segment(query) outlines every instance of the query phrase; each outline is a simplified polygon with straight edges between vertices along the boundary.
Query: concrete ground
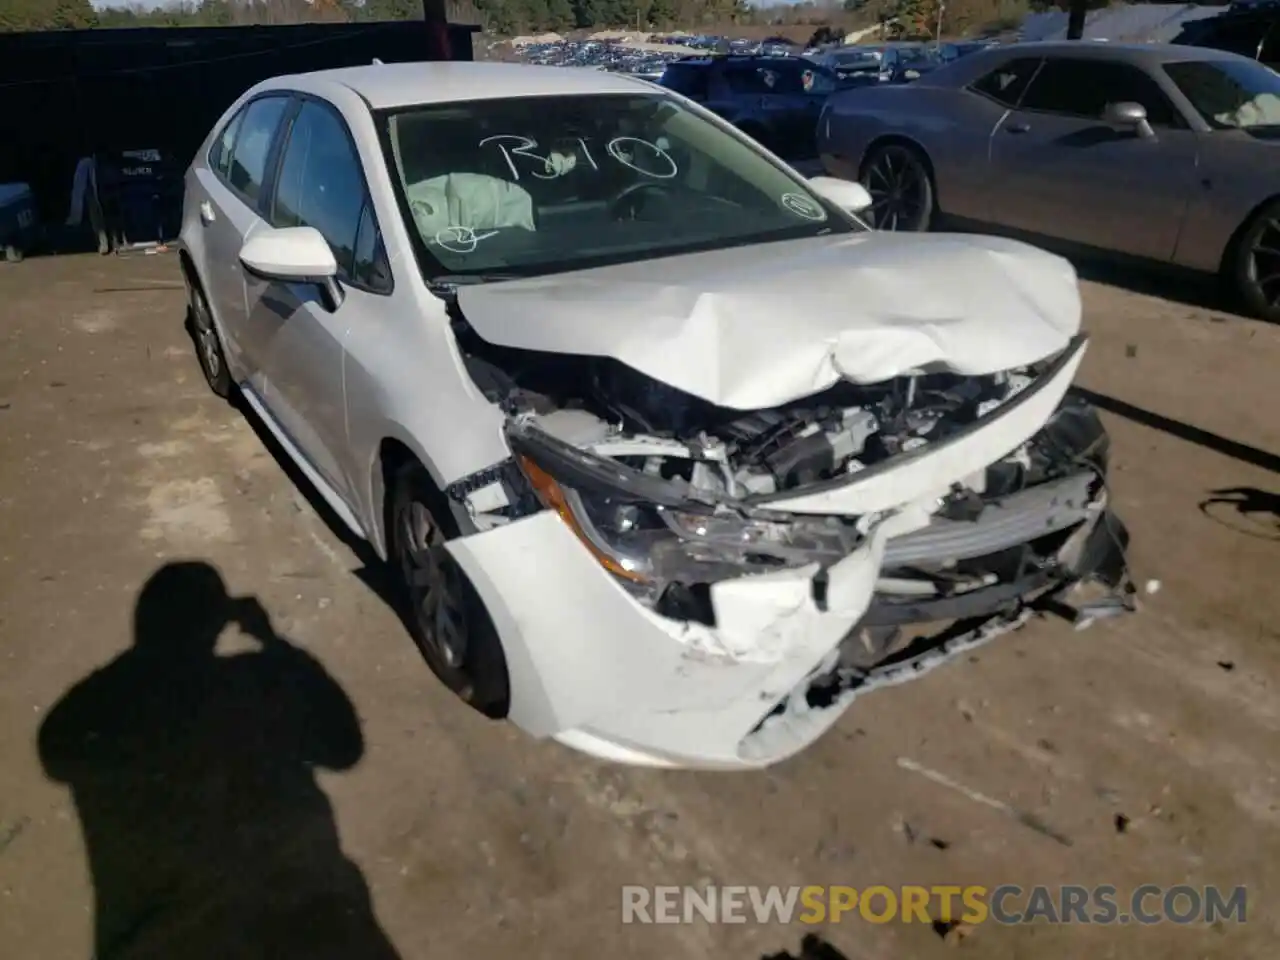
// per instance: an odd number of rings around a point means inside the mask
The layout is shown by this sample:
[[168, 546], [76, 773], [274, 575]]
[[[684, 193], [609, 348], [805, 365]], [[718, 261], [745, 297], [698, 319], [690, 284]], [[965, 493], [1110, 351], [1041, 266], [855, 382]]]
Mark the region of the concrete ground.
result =
[[[915, 683], [867, 696], [812, 750], [764, 774], [666, 773], [608, 767], [470, 713], [434, 680], [376, 589], [379, 576], [319, 516], [245, 418], [207, 392], [182, 325], [183, 299], [175, 258], [63, 257], [0, 267], [0, 955], [25, 960], [90, 957], [98, 903], [98, 957], [481, 957], [754, 958], [798, 949], [804, 932], [818, 932], [850, 959], [942, 957], [956, 945], [926, 924], [871, 924], [854, 916], [820, 929], [764, 924], [622, 925], [623, 884], [1114, 884], [1122, 897], [1141, 884], [1248, 886], [1247, 924], [976, 926], [957, 947], [983, 959], [1274, 957], [1280, 866], [1280, 484], [1279, 329], [1209, 308], [1086, 282], [1087, 328], [1094, 338], [1081, 381], [1112, 412], [1115, 499], [1133, 534], [1132, 560], [1139, 582], [1160, 581], [1140, 615], [1077, 633], [1061, 622], [1039, 622]], [[199, 647], [226, 620], [207, 567], [168, 567], [143, 604], [143, 643], [134, 651], [134, 606], [149, 576], [180, 559], [212, 565], [235, 596], [257, 596], [275, 632], [238, 605], [246, 629], [268, 638], [267, 653], [239, 627], [223, 630], [216, 660]]]

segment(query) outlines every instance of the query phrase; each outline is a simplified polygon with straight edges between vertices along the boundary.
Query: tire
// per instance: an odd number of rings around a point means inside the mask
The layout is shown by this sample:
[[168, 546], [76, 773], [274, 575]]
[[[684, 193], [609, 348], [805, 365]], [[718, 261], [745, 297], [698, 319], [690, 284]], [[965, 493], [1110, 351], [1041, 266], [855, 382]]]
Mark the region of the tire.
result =
[[1229, 271], [1232, 286], [1248, 310], [1257, 317], [1272, 322], [1280, 322], [1280, 200], [1275, 200], [1263, 207], [1247, 224], [1237, 241]]
[[929, 166], [924, 154], [916, 148], [903, 143], [891, 142], [875, 147], [869, 152], [860, 169], [859, 180], [872, 196], [873, 204], [864, 215], [875, 229], [902, 232], [924, 232], [929, 229], [935, 212], [935, 188]]
[[509, 702], [509, 676], [500, 640], [485, 607], [464, 572], [443, 546], [458, 533], [447, 503], [423, 467], [412, 460], [396, 470], [390, 480], [387, 505], [388, 557], [395, 586], [399, 611], [419, 651], [436, 677], [461, 699], [480, 712], [494, 719], [505, 717]]
[[183, 269], [183, 273], [188, 295], [187, 329], [193, 341], [202, 372], [211, 390], [218, 396], [229, 401], [233, 400], [235, 389], [224, 351], [202, 288]]

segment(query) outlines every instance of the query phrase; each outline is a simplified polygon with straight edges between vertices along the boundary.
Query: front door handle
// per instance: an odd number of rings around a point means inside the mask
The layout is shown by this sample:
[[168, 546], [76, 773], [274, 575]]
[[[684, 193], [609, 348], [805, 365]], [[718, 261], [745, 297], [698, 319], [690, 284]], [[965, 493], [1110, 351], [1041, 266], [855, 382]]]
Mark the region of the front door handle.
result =
[[206, 227], [211, 224], [217, 219], [212, 204], [208, 201], [203, 201], [199, 207], [199, 213], [201, 221]]
[[1008, 133], [1013, 134], [1023, 134], [1030, 131], [1030, 125], [1026, 123], [1017, 123], [1009, 125], [1005, 128]]

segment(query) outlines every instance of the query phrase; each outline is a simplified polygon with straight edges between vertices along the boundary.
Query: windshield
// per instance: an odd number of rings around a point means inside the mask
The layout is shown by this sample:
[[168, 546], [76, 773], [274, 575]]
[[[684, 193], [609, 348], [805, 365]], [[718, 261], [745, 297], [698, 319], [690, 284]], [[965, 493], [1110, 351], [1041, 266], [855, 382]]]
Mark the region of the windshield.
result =
[[902, 61], [910, 66], [923, 65], [940, 65], [943, 61], [945, 54], [943, 50], [937, 47], [924, 47], [904, 51], [901, 57]]
[[804, 181], [760, 153], [753, 145], [665, 94], [509, 98], [422, 106], [383, 114], [378, 118], [405, 217], [419, 240], [418, 253], [427, 274], [533, 275], [752, 243], [787, 240], [864, 229], [814, 194]]
[[1166, 64], [1163, 69], [1201, 116], [1216, 129], [1242, 129], [1249, 130], [1280, 129], [1280, 75], [1258, 62], [1243, 60], [1186, 61]]
[[841, 51], [828, 54], [828, 63], [837, 68], [847, 68], [857, 66], [875, 67], [879, 61], [878, 51], [864, 50], [856, 50], [854, 51]]

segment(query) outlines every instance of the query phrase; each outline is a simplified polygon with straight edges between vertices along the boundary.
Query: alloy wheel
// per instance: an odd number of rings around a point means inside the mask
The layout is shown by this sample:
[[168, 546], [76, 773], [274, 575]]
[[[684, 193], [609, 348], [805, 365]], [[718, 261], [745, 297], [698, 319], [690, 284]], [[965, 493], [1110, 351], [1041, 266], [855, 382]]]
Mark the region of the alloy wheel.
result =
[[450, 670], [461, 670], [466, 660], [467, 627], [460, 573], [446, 552], [444, 533], [424, 504], [412, 500], [403, 506], [397, 519], [401, 572], [409, 593], [410, 613], [417, 619], [420, 635], [440, 662]]
[[1256, 284], [1267, 306], [1273, 309], [1280, 308], [1280, 218], [1272, 218], [1263, 222], [1261, 229], [1257, 230], [1249, 249], [1249, 270], [1251, 277]]
[[894, 231], [901, 229], [915, 230], [928, 211], [929, 199], [928, 175], [915, 155], [905, 147], [889, 146], [879, 151], [864, 173], [863, 182], [873, 201], [866, 214], [875, 229]]
[[217, 333], [207, 306], [202, 295], [193, 289], [191, 297], [193, 323], [200, 363], [210, 383], [216, 381], [222, 372], [222, 359]]

